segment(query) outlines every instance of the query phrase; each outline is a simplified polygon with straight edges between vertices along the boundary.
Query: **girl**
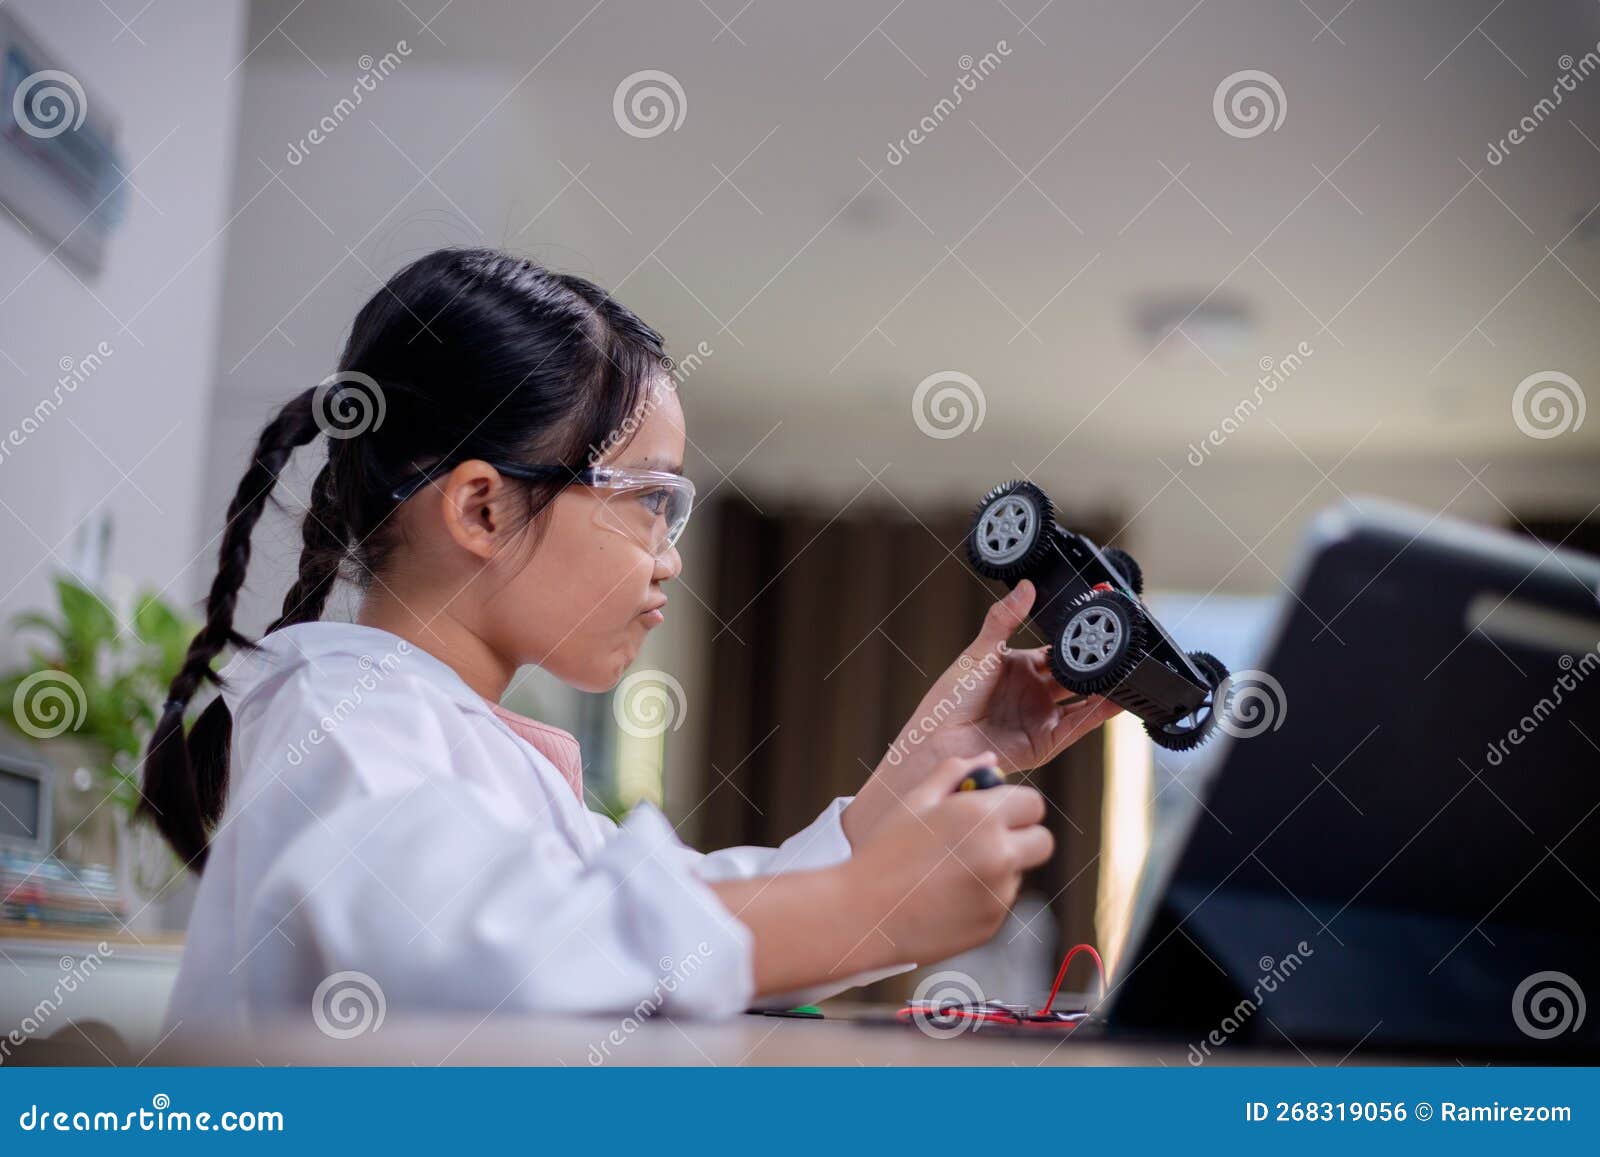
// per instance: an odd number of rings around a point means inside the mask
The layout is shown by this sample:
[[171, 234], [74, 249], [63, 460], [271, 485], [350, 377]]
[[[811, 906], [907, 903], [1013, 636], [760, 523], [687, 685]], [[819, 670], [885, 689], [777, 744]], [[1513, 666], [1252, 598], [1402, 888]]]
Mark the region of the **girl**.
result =
[[[338, 972], [360, 971], [394, 1009], [619, 1011], [658, 1004], [682, 1015], [727, 1016], [759, 1002], [805, 1000], [974, 946], [996, 932], [1026, 871], [1052, 854], [1043, 798], [1025, 786], [956, 794], [965, 773], [988, 762], [1014, 771], [1039, 765], [1113, 713], [1102, 700], [1061, 706], [1041, 650], [1007, 650], [1035, 595], [1026, 582], [991, 608], [975, 641], [940, 678], [864, 787], [779, 847], [691, 852], [654, 807], [639, 805], [620, 827], [583, 806], [579, 752], [572, 737], [497, 706], [519, 666], [536, 663], [578, 689], [603, 692], [616, 684], [662, 616], [694, 490], [681, 473], [686, 433], [659, 335], [594, 284], [491, 249], [437, 251], [402, 270], [357, 314], [337, 375], [291, 400], [265, 429], [229, 508], [203, 627], [192, 643], [146, 754], [143, 809], [202, 879], [168, 1022], [224, 1032], [281, 1009], [303, 1012]], [[233, 628], [255, 525], [292, 451], [327, 433], [327, 459], [311, 487], [297, 581], [258, 644]], [[330, 589], [344, 575], [365, 589], [357, 623], [319, 622]], [[221, 689], [185, 738], [185, 709], [204, 683]], [[211, 664], [230, 645], [239, 652], [220, 673]], [[912, 730], [928, 714], [943, 720], [932, 732]]]

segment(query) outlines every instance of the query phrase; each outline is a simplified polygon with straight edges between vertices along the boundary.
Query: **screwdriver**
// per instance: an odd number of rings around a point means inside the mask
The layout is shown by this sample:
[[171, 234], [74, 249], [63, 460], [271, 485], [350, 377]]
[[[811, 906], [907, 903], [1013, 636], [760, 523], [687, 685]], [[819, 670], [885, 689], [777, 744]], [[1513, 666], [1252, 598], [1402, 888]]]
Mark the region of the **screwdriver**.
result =
[[1003, 784], [1005, 780], [1005, 775], [993, 766], [983, 766], [972, 770], [958, 785], [956, 790], [963, 792], [989, 789]]

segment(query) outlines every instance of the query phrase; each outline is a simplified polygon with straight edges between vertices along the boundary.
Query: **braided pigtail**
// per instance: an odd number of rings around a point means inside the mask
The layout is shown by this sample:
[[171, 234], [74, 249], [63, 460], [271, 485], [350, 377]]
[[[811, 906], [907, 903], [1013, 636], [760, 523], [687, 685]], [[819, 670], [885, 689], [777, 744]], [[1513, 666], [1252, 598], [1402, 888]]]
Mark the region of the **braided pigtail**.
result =
[[320, 431], [315, 412], [315, 390], [307, 390], [286, 405], [260, 435], [250, 464], [229, 507], [219, 552], [219, 567], [208, 594], [205, 621], [189, 647], [183, 665], [171, 683], [168, 697], [146, 751], [139, 814], [150, 817], [177, 853], [198, 872], [203, 868], [211, 830], [220, 818], [226, 791], [231, 720], [220, 697], [204, 710], [186, 739], [183, 719], [189, 703], [203, 684], [221, 685], [212, 663], [227, 646], [252, 647], [253, 642], [234, 630], [234, 612], [250, 561], [251, 535], [294, 449], [313, 441]]
[[319, 620], [339, 575], [349, 545], [344, 529], [344, 518], [337, 505], [334, 484], [334, 466], [331, 456], [314, 481], [308, 506], [302, 522], [302, 549], [296, 581], [285, 595], [280, 616], [267, 629], [267, 634], [286, 626]]

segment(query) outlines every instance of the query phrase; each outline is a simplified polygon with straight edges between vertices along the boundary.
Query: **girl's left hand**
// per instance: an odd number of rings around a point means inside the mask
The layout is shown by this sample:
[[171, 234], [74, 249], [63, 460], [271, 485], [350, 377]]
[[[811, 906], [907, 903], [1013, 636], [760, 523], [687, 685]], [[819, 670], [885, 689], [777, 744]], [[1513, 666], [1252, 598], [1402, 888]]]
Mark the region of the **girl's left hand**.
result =
[[988, 751], [996, 752], [1002, 772], [1015, 772], [1038, 767], [1118, 713], [1120, 708], [1099, 696], [1077, 697], [1057, 683], [1047, 665], [1048, 646], [1014, 651], [1006, 642], [1025, 623], [1036, 596], [1034, 585], [1024, 578], [1009, 594], [991, 606], [975, 639], [935, 681], [865, 785], [842, 815], [848, 839], [867, 832], [942, 760]]

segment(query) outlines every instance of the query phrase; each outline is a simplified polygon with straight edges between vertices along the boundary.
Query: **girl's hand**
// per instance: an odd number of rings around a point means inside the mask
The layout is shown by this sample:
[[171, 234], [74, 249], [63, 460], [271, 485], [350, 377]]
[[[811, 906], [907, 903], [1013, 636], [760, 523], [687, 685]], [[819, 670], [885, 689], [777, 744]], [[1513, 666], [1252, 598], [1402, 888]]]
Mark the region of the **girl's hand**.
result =
[[1033, 788], [1004, 785], [980, 791], [958, 792], [955, 788], [972, 769], [996, 763], [993, 751], [975, 757], [943, 760], [913, 788], [842, 867], [854, 874], [852, 889], [864, 903], [862, 936], [884, 939], [884, 964], [941, 960], [987, 941], [997, 932], [1015, 900], [1023, 872], [1048, 860], [1054, 849], [1054, 836], [1040, 824], [1045, 815], [1045, 799]]
[[996, 934], [1015, 900], [1025, 871], [1050, 859], [1057, 842], [1040, 823], [1045, 816], [1045, 797], [1030, 787], [999, 786], [979, 792], [956, 792], [955, 787], [972, 769], [995, 764], [995, 751], [970, 759], [945, 759], [908, 793], [845, 864], [862, 896], [873, 932], [888, 941], [888, 963], [943, 959], [983, 943]]
[[898, 806], [897, 801], [917, 786], [940, 760], [982, 750], [993, 751], [1001, 771], [1014, 772], [1039, 767], [1120, 711], [1101, 696], [1074, 697], [1054, 680], [1046, 659], [1048, 647], [1012, 651], [1006, 642], [1026, 621], [1037, 593], [1031, 582], [1023, 579], [1009, 594], [992, 605], [976, 638], [933, 684], [860, 793], [842, 815], [845, 832], [853, 845]]
[[985, 752], [975, 758], [944, 760], [930, 770], [859, 845], [851, 858], [829, 868], [713, 882], [710, 887], [753, 935], [753, 972], [758, 996], [787, 993], [907, 962], [940, 960], [992, 938], [1015, 900], [1023, 872], [1047, 860], [1053, 851], [1053, 836], [1039, 824], [1045, 813], [1044, 798], [1030, 787], [1000, 786], [980, 791], [956, 792], [957, 784], [974, 768], [996, 762], [996, 753]]

